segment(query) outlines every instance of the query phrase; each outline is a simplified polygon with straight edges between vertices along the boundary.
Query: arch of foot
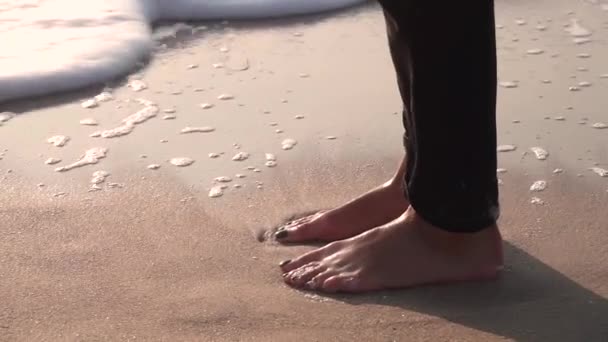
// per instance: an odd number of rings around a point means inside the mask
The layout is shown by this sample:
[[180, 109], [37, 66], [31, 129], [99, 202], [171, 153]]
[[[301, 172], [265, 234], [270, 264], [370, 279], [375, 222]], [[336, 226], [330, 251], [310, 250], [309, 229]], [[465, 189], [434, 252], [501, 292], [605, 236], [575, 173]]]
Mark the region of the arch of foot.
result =
[[153, 48], [150, 27], [151, 23], [158, 20], [256, 19], [313, 13], [337, 9], [361, 3], [366, 0], [87, 0], [49, 0], [45, 1], [25, 0], [16, 2], [0, 1], [0, 35], [4, 47], [0, 53], [0, 102], [13, 99], [75, 89], [109, 80], [121, 76], [133, 69], [137, 62], [149, 56]]

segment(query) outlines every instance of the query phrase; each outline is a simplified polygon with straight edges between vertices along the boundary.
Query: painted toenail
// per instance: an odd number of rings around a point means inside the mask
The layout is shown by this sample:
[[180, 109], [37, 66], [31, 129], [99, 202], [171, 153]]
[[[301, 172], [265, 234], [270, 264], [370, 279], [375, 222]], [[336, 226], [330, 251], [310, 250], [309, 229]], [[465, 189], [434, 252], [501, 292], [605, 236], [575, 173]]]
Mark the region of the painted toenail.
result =
[[279, 267], [283, 267], [290, 263], [292, 261], [289, 259], [287, 260], [282, 261], [279, 265]]
[[275, 238], [278, 239], [283, 239], [287, 237], [288, 235], [288, 231], [284, 229], [279, 229], [275, 234]]

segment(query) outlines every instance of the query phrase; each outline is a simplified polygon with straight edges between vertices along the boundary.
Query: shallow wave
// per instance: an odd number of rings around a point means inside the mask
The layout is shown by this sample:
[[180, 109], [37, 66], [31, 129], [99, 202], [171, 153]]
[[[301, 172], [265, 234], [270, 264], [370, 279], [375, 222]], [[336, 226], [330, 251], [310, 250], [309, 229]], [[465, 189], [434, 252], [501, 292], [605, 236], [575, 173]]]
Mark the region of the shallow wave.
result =
[[337, 9], [361, 3], [366, 0], [86, 0], [0, 0], [0, 38], [4, 47], [0, 53], [0, 102], [19, 98], [75, 89], [103, 82], [121, 76], [133, 69], [136, 64], [152, 52], [153, 46], [150, 25], [159, 20], [257, 19], [314, 13]]

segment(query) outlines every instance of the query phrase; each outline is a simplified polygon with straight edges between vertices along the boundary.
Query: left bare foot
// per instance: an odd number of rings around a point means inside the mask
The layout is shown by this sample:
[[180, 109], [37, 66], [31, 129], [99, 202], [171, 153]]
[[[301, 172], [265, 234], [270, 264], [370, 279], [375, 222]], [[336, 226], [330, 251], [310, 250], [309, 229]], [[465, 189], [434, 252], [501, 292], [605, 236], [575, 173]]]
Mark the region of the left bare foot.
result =
[[346, 240], [337, 241], [303, 255], [296, 259], [280, 264], [285, 282], [294, 287], [327, 292], [363, 292], [377, 290], [411, 287], [420, 285], [491, 279], [496, 278], [503, 263], [501, 236], [497, 226], [488, 227], [477, 233], [451, 233], [433, 226], [424, 220], [410, 207], [403, 215], [389, 223]]

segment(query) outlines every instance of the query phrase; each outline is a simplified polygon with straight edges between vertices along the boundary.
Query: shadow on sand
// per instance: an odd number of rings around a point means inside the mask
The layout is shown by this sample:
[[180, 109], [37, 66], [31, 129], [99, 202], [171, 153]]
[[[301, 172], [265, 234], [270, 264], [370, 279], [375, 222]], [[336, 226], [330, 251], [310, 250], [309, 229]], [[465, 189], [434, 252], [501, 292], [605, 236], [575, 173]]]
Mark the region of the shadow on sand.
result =
[[583, 287], [519, 248], [509, 243], [505, 243], [506, 262], [509, 266], [498, 281], [493, 282], [419, 288], [402, 291], [381, 292], [362, 296], [338, 295], [331, 298], [353, 305], [371, 304], [397, 307], [439, 317], [451, 322], [518, 341], [590, 341], [604, 342], [608, 341], [608, 300]]

